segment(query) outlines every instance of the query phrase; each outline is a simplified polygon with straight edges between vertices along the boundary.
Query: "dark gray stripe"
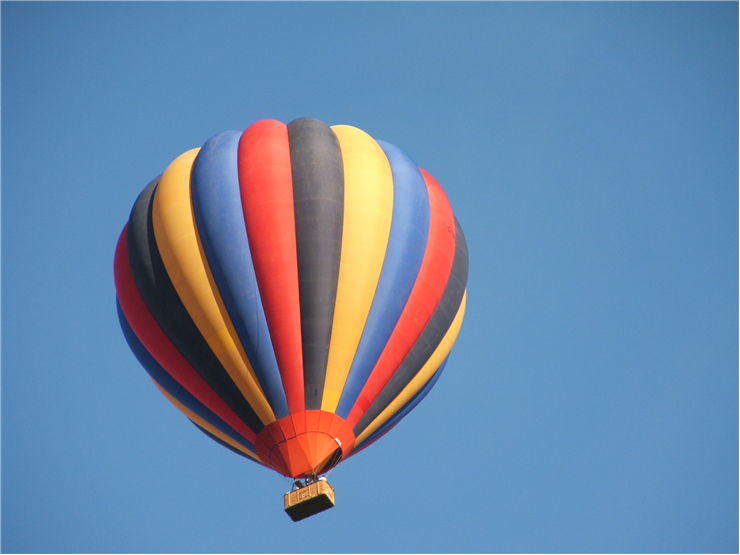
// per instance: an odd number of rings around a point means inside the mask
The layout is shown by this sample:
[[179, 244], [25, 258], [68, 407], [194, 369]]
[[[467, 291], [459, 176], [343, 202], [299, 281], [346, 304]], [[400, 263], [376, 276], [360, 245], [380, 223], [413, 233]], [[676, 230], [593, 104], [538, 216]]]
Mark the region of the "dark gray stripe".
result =
[[151, 215], [154, 195], [159, 179], [155, 179], [139, 195], [130, 215], [128, 230], [128, 255], [135, 282], [145, 304], [165, 334], [189, 363], [208, 384], [241, 419], [250, 428], [257, 434], [264, 426], [255, 412], [245, 399], [204, 339], [180, 299], [166, 271], [155, 241]]
[[461, 228], [456, 219], [456, 240], [455, 253], [450, 275], [440, 300], [424, 330], [399, 367], [355, 427], [353, 432], [357, 436], [390, 404], [414, 377], [436, 349], [450, 326], [460, 306], [467, 282], [468, 266], [468, 253], [466, 241]]
[[343, 222], [344, 196], [343, 163], [337, 139], [330, 127], [317, 119], [301, 118], [288, 124], [289, 141], [293, 186], [300, 302], [306, 410], [320, 409], [324, 385], [338, 279]]

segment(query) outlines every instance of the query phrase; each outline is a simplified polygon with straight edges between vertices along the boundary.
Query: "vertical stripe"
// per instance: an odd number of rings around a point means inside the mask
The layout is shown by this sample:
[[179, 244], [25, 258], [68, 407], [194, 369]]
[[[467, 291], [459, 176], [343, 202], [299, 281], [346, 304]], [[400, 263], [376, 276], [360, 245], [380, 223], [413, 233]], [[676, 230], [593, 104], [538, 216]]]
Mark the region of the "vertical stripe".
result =
[[[458, 226], [456, 237], [456, 244], [455, 257], [450, 275], [439, 303], [420, 336], [401, 364], [394, 372], [381, 391], [374, 400], [355, 428], [356, 432], [365, 428], [401, 391], [414, 377], [424, 364], [433, 354], [442, 341], [453, 322], [461, 307], [467, 279], [468, 263], [468, 256], [466, 242], [463, 234]], [[448, 353], [437, 353], [440, 360], [446, 357]], [[450, 340], [448, 351], [452, 344]], [[460, 322], [463, 317], [460, 313]]]
[[447, 361], [445, 360], [439, 367], [429, 380], [423, 386], [399, 411], [394, 414], [382, 425], [360, 443], [358, 443], [359, 447], [352, 453], [353, 455], [365, 449], [383, 436], [392, 429], [410, 412], [423, 400], [436, 383], [444, 370]]
[[[453, 345], [459, 333], [464, 315], [466, 303], [466, 299], [464, 295], [452, 322], [434, 351], [419, 370], [409, 379], [403, 379], [404, 366], [399, 371], [400, 378], [397, 385], [391, 381], [358, 424], [355, 431], [361, 431], [358, 435], [358, 443], [363, 441], [376, 430], [382, 426], [407, 404], [425, 385], [432, 377], [446, 360]], [[391, 402], [386, 402], [386, 398], [391, 398]]]
[[163, 174], [155, 192], [152, 210], [152, 221], [156, 243], [168, 274], [179, 296], [191, 317], [208, 344], [244, 397], [265, 424], [275, 420], [275, 416], [258, 384], [253, 371], [247, 364], [247, 358], [218, 291], [201, 245], [193, 214], [190, 191], [190, 177], [194, 161], [199, 149], [193, 149], [177, 157]]
[[170, 313], [164, 309], [170, 304], [181, 306], [171, 308], [175, 311], [182, 306], [167, 276], [156, 248], [151, 225], [151, 205], [154, 193], [161, 177], [160, 175], [148, 184], [138, 196], [131, 211], [128, 222], [127, 243], [130, 264], [138, 287], [146, 302], [161, 325], [165, 327], [164, 321]]
[[321, 405], [337, 287], [342, 236], [344, 189], [342, 160], [336, 136], [327, 125], [316, 119], [303, 118], [291, 122], [288, 127], [295, 213], [303, 356], [305, 399], [307, 409], [319, 409]]
[[374, 367], [398, 321], [414, 285], [424, 256], [429, 230], [429, 197], [424, 180], [416, 164], [397, 147], [378, 140], [390, 163], [393, 179], [393, 207], [391, 229], [381, 275], [370, 312], [337, 409], [337, 413], [346, 415], [360, 392], [368, 376]]
[[348, 126], [332, 126], [333, 130], [338, 139], [342, 155], [345, 187], [342, 244], [336, 300], [322, 406], [322, 411], [335, 411], [357, 348], [374, 297], [386, 250], [390, 231], [393, 202], [393, 178], [388, 160], [379, 144], [362, 130]]
[[238, 149], [238, 168], [244, 218], [261, 297], [290, 412], [300, 411], [305, 408], [298, 277], [291, 168], [287, 126], [275, 120], [261, 120], [248, 127], [241, 137]]
[[204, 421], [247, 449], [256, 450], [253, 444], [249, 443], [182, 386], [167, 372], [161, 367], [136, 336], [127, 320], [119, 303], [117, 302], [119, 321], [125, 337], [133, 353], [155, 383], [172, 398]]
[[143, 346], [162, 367], [190, 393], [250, 442], [254, 443], [256, 436], [254, 426], [248, 426], [201, 377], [188, 363], [164, 333], [152, 316], [140, 295], [135, 283], [128, 259], [127, 238], [127, 228], [124, 228], [116, 249], [114, 268], [115, 283], [121, 308], [126, 320]]
[[238, 175], [237, 156], [240, 132], [230, 131], [215, 136], [204, 144], [194, 163], [191, 179], [193, 209], [200, 239], [219, 292], [255, 375], [271, 407], [278, 418], [288, 415], [288, 408], [261, 300], [251, 256], [242, 209]]
[[151, 211], [154, 194], [159, 178], [150, 183], [138, 197], [131, 213], [125, 239], [127, 264], [137, 293], [163, 333], [187, 362], [234, 412], [255, 431], [259, 431], [264, 425], [247, 402], [202, 336], [179, 298], [165, 269], [155, 241], [151, 221]]
[[[381, 355], [346, 418], [353, 428], [399, 366], [420, 335], [429, 320], [441, 297], [451, 269], [455, 250], [455, 225], [453, 213], [446, 196], [437, 182], [422, 169], [422, 174], [428, 187], [431, 217], [429, 238], [423, 262], [416, 282], [395, 328]], [[344, 417], [346, 413], [338, 413]]]

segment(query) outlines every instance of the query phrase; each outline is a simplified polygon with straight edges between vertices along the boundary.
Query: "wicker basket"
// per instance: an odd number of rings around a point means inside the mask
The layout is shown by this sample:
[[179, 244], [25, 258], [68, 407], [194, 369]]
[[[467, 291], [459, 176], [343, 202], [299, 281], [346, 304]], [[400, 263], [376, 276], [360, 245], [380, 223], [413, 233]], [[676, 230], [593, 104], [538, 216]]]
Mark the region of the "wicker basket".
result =
[[286, 513], [290, 516], [293, 521], [298, 521], [335, 506], [335, 498], [334, 489], [327, 481], [322, 479], [290, 492], [284, 494], [284, 504]]

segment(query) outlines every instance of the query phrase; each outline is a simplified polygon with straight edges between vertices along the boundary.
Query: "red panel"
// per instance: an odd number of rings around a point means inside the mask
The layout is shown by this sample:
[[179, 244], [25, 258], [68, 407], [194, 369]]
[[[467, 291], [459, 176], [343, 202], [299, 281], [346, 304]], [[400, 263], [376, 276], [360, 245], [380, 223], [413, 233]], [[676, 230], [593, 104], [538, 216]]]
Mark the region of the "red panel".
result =
[[331, 421], [330, 421], [328, 429], [326, 431], [330, 436], [334, 437], [338, 437], [343, 426], [344, 422], [340, 417], [336, 415], [332, 415]]
[[314, 466], [318, 466], [332, 455], [338, 447], [338, 445], [335, 440], [327, 435], [318, 433], [314, 434], [316, 438], [317, 449], [315, 454], [316, 458], [313, 462]]
[[320, 457], [321, 454], [320, 449], [319, 439], [321, 436], [321, 434], [314, 432], [309, 432], [305, 435], [307, 442], [308, 440], [311, 456], [313, 461], [317, 461]]
[[306, 455], [307, 459], [310, 461], [315, 459], [314, 449], [311, 442], [308, 440], [309, 434], [303, 434], [296, 437], [296, 441], [301, 447]]
[[319, 419], [321, 411], [319, 410], [305, 410], [306, 418], [306, 427], [308, 431], [314, 431], [319, 429]]
[[270, 437], [273, 445], [286, 441], [286, 438], [281, 427], [280, 426], [278, 420], [276, 422], [270, 425], [268, 431]]
[[329, 433], [332, 437], [337, 438], [341, 441], [341, 445], [344, 457], [347, 457], [354, 447], [355, 438], [353, 433], [347, 422], [337, 415], [332, 415], [334, 416], [329, 429]]
[[146, 349], [165, 370], [182, 386], [215, 414], [251, 443], [255, 443], [256, 435], [198, 374], [172, 343], [160, 327], [145, 304], [136, 286], [128, 257], [126, 225], [119, 239], [116, 249], [114, 264], [114, 274], [117, 293], [120, 304], [126, 318], [134, 332]]
[[288, 475], [292, 475], [293, 474], [292, 470], [293, 464], [287, 444], [284, 442], [277, 445], [273, 450], [273, 454], [279, 454], [283, 461], [285, 461], [285, 469]]
[[304, 410], [304, 391], [299, 294], [292, 177], [287, 125], [275, 120], [261, 120], [248, 127], [241, 137], [238, 150], [238, 170], [244, 217], [261, 297], [290, 412]]
[[271, 467], [280, 473], [287, 476], [289, 475], [288, 464], [284, 454], [277, 446], [271, 450], [270, 457], [270, 463]]
[[285, 444], [289, 453], [290, 461], [290, 467], [291, 475], [295, 476], [301, 474], [308, 472], [313, 467], [307, 453], [301, 444], [297, 440], [297, 438], [293, 438]]
[[293, 423], [294, 428], [296, 435], [306, 432], [306, 418], [305, 411], [301, 411], [301, 412], [290, 415], [290, 417]]
[[270, 437], [265, 434], [264, 429], [258, 435], [255, 445], [256, 453], [261, 460], [265, 462], [265, 464], [270, 465], [270, 451], [272, 444], [267, 438]]
[[289, 416], [278, 420], [280, 427], [286, 439], [290, 439], [296, 435], [292, 420]]
[[318, 426], [316, 429], [317, 430], [328, 434], [331, 423], [333, 419], [334, 414], [326, 411], [320, 411]]
[[420, 270], [412, 291], [396, 326], [347, 419], [349, 426], [354, 427], [361, 418], [399, 366], [422, 332], [439, 301], [446, 285], [452, 266], [455, 248], [455, 227], [454, 216], [446, 195], [435, 179], [422, 169], [421, 171], [428, 189], [430, 205], [430, 225], [429, 238]]
[[[295, 477], [305, 476], [317, 467], [335, 451], [338, 446], [335, 437], [341, 441], [344, 457], [348, 456], [353, 448], [355, 439], [351, 429], [343, 419], [333, 413], [317, 410], [310, 410], [287, 416], [270, 424], [261, 430], [255, 443], [257, 454], [273, 468], [286, 476]], [[305, 429], [296, 435], [291, 435], [295, 430], [293, 424], [297, 421], [305, 423]]]

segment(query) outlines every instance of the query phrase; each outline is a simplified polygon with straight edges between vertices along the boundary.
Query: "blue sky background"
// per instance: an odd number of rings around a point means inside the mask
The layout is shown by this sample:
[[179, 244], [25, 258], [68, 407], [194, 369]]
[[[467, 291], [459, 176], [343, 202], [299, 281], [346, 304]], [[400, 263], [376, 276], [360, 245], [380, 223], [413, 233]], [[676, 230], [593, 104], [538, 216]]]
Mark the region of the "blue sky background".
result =
[[[737, 552], [738, 532], [738, 3], [410, 3], [350, 4], [316, 3], [2, 3], [2, 551], [18, 552]], [[428, 398], [389, 435], [329, 474], [338, 495], [337, 508], [294, 525], [281, 509], [289, 481], [242, 459], [207, 439], [157, 392], [123, 340], [116, 317], [112, 267], [114, 245], [137, 193], [175, 157], [225, 129], [240, 129], [265, 116], [288, 121], [301, 116], [355, 125], [404, 149], [444, 185], [469, 240], [471, 265], [468, 316], [444, 374]]]

